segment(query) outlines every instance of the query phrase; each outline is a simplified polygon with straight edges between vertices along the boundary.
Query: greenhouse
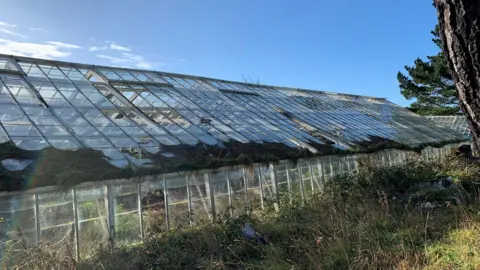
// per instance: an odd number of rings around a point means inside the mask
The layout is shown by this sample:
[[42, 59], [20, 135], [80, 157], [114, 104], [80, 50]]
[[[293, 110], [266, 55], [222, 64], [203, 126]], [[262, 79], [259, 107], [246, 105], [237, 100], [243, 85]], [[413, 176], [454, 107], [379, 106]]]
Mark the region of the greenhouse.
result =
[[[442, 155], [469, 137], [451, 129], [439, 126], [429, 120], [381, 98], [237, 82], [161, 72], [91, 65], [0, 55], [0, 195], [1, 245], [6, 248], [19, 239], [32, 246], [43, 244], [59, 250], [73, 250], [77, 257], [86, 256], [98, 245], [127, 245], [139, 243], [153, 230], [168, 231], [174, 228], [194, 226], [203, 220], [214, 220], [217, 215], [228, 214], [233, 216], [263, 209], [268, 202], [282, 193], [295, 194], [304, 198], [321, 189], [324, 183], [338, 174], [357, 171], [359, 157], [368, 155], [385, 164], [397, 164], [403, 162], [416, 152], [427, 158]], [[151, 218], [162, 221], [160, 228], [151, 228]]]

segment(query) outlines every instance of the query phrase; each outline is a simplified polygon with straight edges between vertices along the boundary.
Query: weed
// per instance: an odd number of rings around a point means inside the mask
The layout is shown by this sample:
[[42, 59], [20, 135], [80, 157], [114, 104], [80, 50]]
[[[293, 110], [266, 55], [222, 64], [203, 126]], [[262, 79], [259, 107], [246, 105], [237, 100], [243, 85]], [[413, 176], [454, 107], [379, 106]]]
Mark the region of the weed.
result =
[[[100, 247], [92, 256], [74, 265], [78, 269], [295, 269], [476, 269], [480, 267], [480, 219], [478, 215], [480, 207], [476, 198], [480, 170], [474, 165], [453, 158], [448, 160], [427, 162], [418, 160], [411, 161], [404, 165], [380, 167], [366, 160], [362, 163], [358, 174], [341, 175], [328, 182], [322, 192], [313, 194], [304, 203], [298, 194], [279, 193], [276, 197], [265, 200], [262, 215], [243, 215], [233, 218], [226, 214], [218, 217], [214, 223], [205, 222], [194, 228], [184, 228], [166, 233], [162, 230], [145, 240], [143, 244], [132, 247], [120, 246], [111, 251]], [[438, 207], [431, 209], [423, 209], [411, 202], [393, 200], [394, 196], [422, 193], [426, 199], [440, 201], [449, 199], [452, 195], [461, 197], [465, 204], [452, 207]], [[446, 190], [438, 191], [418, 189], [418, 183], [426, 183], [445, 175], [453, 176], [458, 187], [455, 192]], [[264, 245], [242, 238], [241, 227], [248, 220], [256, 230], [267, 238], [270, 244]], [[11, 261], [41, 260], [47, 256], [52, 263], [56, 259], [29, 249], [22, 258], [9, 256]], [[68, 267], [72, 259], [57, 258], [57, 268]], [[45, 269], [43, 264], [39, 263], [37, 269]]]

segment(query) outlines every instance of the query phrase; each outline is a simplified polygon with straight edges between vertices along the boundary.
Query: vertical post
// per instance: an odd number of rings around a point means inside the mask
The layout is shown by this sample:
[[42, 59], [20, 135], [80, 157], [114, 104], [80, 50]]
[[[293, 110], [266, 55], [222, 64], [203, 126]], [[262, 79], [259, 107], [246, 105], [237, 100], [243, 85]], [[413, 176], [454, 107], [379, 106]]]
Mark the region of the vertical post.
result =
[[319, 175], [321, 179], [322, 186], [319, 188], [323, 190], [325, 187], [325, 177], [323, 168], [323, 164], [321, 162], [321, 158], [317, 158], [317, 167], [319, 174]]
[[286, 166], [286, 170], [287, 186], [290, 197], [293, 195], [291, 180], [290, 175], [290, 171], [289, 167], [290, 163], [287, 163]]
[[216, 211], [215, 206], [214, 193], [213, 188], [211, 184], [211, 180], [209, 176], [209, 173], [204, 173], [205, 186], [206, 188], [207, 196], [209, 197], [210, 203], [211, 220], [214, 221], [215, 221], [216, 217]]
[[273, 185], [273, 191], [275, 195], [278, 194], [278, 184], [276, 180], [275, 168], [276, 168], [273, 164], [269, 164], [269, 171], [270, 177]]
[[[167, 232], [170, 231], [171, 226], [170, 228], [169, 208], [169, 199], [168, 184], [165, 177], [162, 178], [163, 183], [164, 197], [164, 205], [165, 217]], [[187, 190], [187, 196], [190, 198], [188, 190], [188, 187]], [[190, 206], [190, 202], [188, 205]], [[188, 186], [188, 181], [187, 184]], [[190, 210], [190, 207], [189, 208]]]
[[358, 165], [358, 157], [359, 159], [358, 155], [354, 155], [353, 166], [354, 164], [354, 171], [358, 173], [359, 170]]
[[188, 207], [188, 211], [189, 223], [191, 227], [193, 226], [193, 222], [192, 218], [193, 214], [192, 205], [191, 191], [190, 184], [190, 178], [188, 174], [186, 174], [187, 190]]
[[264, 200], [263, 183], [263, 178], [262, 180], [263, 175], [263, 171], [259, 165], [258, 168], [259, 172], [258, 176], [259, 178], [260, 192], [261, 208], [263, 211], [264, 209]]
[[72, 190], [72, 201], [73, 207], [74, 227], [74, 232], [75, 236], [74, 240], [75, 250], [75, 255], [77, 260], [80, 259], [80, 254], [79, 235], [79, 221], [78, 212], [77, 195], [76, 190], [74, 187]]
[[350, 162], [351, 158], [352, 157], [348, 155], [346, 156], [345, 157], [345, 158], [347, 166], [347, 171], [349, 174], [352, 170]]
[[38, 248], [40, 241], [41, 243], [41, 231], [40, 216], [39, 205], [38, 194], [36, 193], [34, 193], [34, 216], [35, 222], [36, 236], [36, 240], [35, 244]]
[[277, 182], [275, 170], [276, 168], [273, 164], [269, 164], [269, 171], [271, 180], [273, 185], [274, 197], [275, 198], [274, 205], [275, 211], [279, 212], [279, 207], [278, 203], [279, 201], [278, 186], [278, 182]]
[[114, 244], [115, 232], [115, 212], [114, 197], [113, 190], [111, 184], [107, 184], [106, 186], [107, 206], [108, 219], [108, 223], [109, 231], [108, 229], [109, 237], [110, 247], [113, 251]]
[[248, 179], [246, 175], [246, 171], [245, 168], [242, 168], [242, 171], [244, 183], [245, 199], [245, 213], [249, 214], [249, 207], [248, 190]]
[[141, 184], [139, 183], [136, 184], [137, 190], [137, 195], [138, 211], [138, 215], [140, 227], [140, 234], [142, 239], [144, 239], [145, 235], [144, 230], [143, 215], [142, 202], [141, 204], [142, 199], [141, 194]]
[[230, 217], [233, 217], [233, 213], [232, 196], [231, 184], [230, 177], [230, 171], [227, 171], [227, 183], [228, 201], [228, 205]]
[[307, 163], [309, 171], [310, 177], [311, 186], [312, 194], [315, 192], [315, 185], [313, 169], [311, 165], [311, 160], [309, 159], [308, 158]]
[[343, 174], [345, 170], [343, 169], [345, 169], [344, 160], [344, 156], [337, 156], [337, 157], [339, 168], [340, 175], [342, 175]]
[[299, 162], [297, 164], [297, 168], [299, 175], [300, 189], [302, 204], [303, 205], [305, 201], [304, 186], [302, 173], [301, 168]]
[[333, 171], [332, 156], [329, 156], [329, 160], [330, 172], [330, 179], [334, 179], [333, 178], [335, 174], [334, 169]]

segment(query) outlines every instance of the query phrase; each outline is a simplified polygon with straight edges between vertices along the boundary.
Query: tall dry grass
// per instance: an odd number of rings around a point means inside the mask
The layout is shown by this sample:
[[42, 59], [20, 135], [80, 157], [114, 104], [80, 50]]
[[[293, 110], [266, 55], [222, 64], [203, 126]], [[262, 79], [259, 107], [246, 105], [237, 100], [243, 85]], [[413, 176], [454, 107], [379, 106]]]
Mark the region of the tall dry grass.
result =
[[[216, 223], [205, 223], [198, 227], [152, 236], [139, 246], [131, 247], [119, 247], [112, 251], [101, 248], [90, 258], [77, 262], [68, 255], [57, 256], [41, 248], [20, 250], [5, 255], [3, 259], [9, 262], [9, 267], [20, 269], [209, 269], [455, 269], [480, 269], [480, 221], [478, 195], [480, 168], [457, 156], [444, 160], [424, 161], [416, 160], [404, 165], [381, 168], [366, 160], [362, 162], [360, 172], [355, 175], [344, 175], [329, 182], [322, 193], [311, 195], [303, 205], [300, 198], [283, 193], [278, 198], [280, 207], [277, 212], [272, 200], [266, 202], [266, 208], [261, 215], [232, 218], [226, 216], [218, 218]], [[442, 175], [452, 176], [458, 188], [439, 190], [418, 189], [418, 183], [431, 181]], [[263, 245], [244, 239], [241, 234], [241, 228], [245, 221], [249, 222], [270, 241], [270, 245]], [[436, 202], [439, 206], [432, 209], [424, 209], [412, 200], [397, 200], [420, 195], [426, 200]], [[462, 205], [446, 205], [453, 198], [458, 198]]]

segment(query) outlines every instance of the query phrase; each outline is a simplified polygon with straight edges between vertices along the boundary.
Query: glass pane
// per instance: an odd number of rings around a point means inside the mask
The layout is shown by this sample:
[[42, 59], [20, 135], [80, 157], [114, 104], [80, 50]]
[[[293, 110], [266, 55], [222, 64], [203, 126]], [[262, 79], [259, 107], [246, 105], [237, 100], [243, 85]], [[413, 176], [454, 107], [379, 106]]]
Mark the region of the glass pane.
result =
[[168, 191], [169, 214], [170, 226], [172, 228], [177, 228], [188, 227], [189, 223], [190, 215], [188, 207], [187, 184], [185, 176], [181, 176], [175, 177], [166, 178]]
[[143, 213], [143, 217], [144, 231], [146, 236], [155, 235], [166, 231], [165, 208], [165, 193], [162, 179], [158, 179], [157, 181], [146, 181], [141, 184], [141, 205]]
[[318, 163], [318, 160], [316, 159], [310, 159], [309, 161], [312, 169], [313, 175], [314, 189], [322, 189], [323, 187], [323, 182], [321, 174], [321, 169]]
[[15, 79], [4, 79], [4, 83], [9, 89], [11, 93], [16, 99], [20, 104], [42, 104], [41, 102], [34, 93], [33, 91], [22, 79], [18, 78], [13, 78]]
[[40, 150], [44, 148], [49, 146], [46, 140], [43, 139], [39, 137], [11, 137], [12, 141], [20, 148], [24, 149], [25, 150], [32, 150], [30, 151]]
[[28, 79], [30, 80], [45, 79], [46, 81], [46, 77], [44, 73], [38, 68], [36, 64], [29, 63], [23, 62], [19, 62], [19, 64], [25, 73], [28, 75]]
[[211, 172], [210, 177], [211, 183], [214, 191], [215, 197], [215, 204], [216, 214], [222, 216], [229, 214], [229, 200], [227, 180], [227, 174], [224, 170], [220, 172]]
[[66, 77], [59, 69], [54, 66], [42, 64], [43, 65], [39, 65], [39, 66], [42, 70], [50, 79], [55, 80], [65, 80], [66, 78]]
[[277, 183], [279, 193], [288, 193], [288, 189], [287, 172], [287, 165], [275, 165], [275, 171], [276, 169], [275, 175]]
[[259, 166], [262, 184], [264, 198], [273, 198], [274, 194], [274, 188], [272, 178], [271, 180], [270, 170], [268, 166]]
[[245, 169], [246, 174], [247, 178], [247, 182], [248, 192], [247, 196], [248, 200], [248, 210], [253, 212], [254, 213], [258, 212], [256, 211], [261, 211], [261, 202], [260, 179], [260, 170], [256, 167], [251, 166], [246, 168]]
[[82, 257], [90, 254], [96, 250], [99, 245], [107, 246], [109, 237], [108, 232], [108, 214], [106, 206], [107, 201], [106, 198], [105, 189], [103, 188], [82, 189], [77, 191], [79, 223], [80, 253]]
[[288, 163], [287, 168], [288, 166], [290, 181], [291, 181], [292, 193], [297, 196], [301, 196], [300, 176], [299, 172], [298, 167], [297, 165], [292, 163]]
[[65, 75], [72, 81], [80, 81], [87, 82], [87, 79], [83, 76], [84, 75], [77, 70], [77, 69], [69, 67], [60, 67], [60, 68]]
[[0, 69], [9, 70], [18, 71], [18, 70], [12, 62], [12, 60], [3, 58], [0, 58]]
[[313, 186], [312, 185], [312, 181], [311, 174], [309, 170], [308, 163], [304, 160], [300, 161], [299, 162], [300, 174], [301, 176], [304, 188], [304, 193], [306, 197], [307, 197], [311, 196], [313, 191], [312, 190]]
[[246, 213], [247, 206], [246, 201], [245, 184], [243, 173], [242, 169], [235, 170], [229, 171], [230, 186], [231, 188], [232, 196], [233, 216], [239, 216]]
[[48, 246], [48, 248], [66, 256], [70, 254], [67, 253], [66, 245], [68, 245], [70, 250], [75, 251], [74, 240], [75, 234], [74, 223], [73, 204], [72, 193], [68, 192], [67, 194], [56, 194], [58, 193], [42, 194], [38, 195], [41, 236], [40, 242]]
[[208, 184], [208, 180], [206, 179], [204, 174], [194, 174], [190, 176], [190, 188], [192, 205], [193, 217], [193, 221], [197, 224], [210, 220], [211, 211], [211, 207], [209, 193], [211, 193], [207, 190]]
[[0, 215], [3, 219], [1, 230], [2, 234], [6, 237], [6, 249], [10, 247], [14, 248], [13, 243], [19, 243], [19, 240], [23, 238], [27, 243], [29, 245], [34, 245], [36, 241], [35, 214], [34, 198], [33, 195], [18, 195], [16, 196], [8, 196], [0, 198]]
[[67, 150], [74, 150], [80, 148], [80, 146], [81, 146], [77, 140], [72, 137], [65, 137], [61, 138], [48, 138], [48, 142], [54, 147], [58, 149]]
[[115, 203], [115, 244], [122, 245], [136, 243], [141, 241], [141, 234], [139, 210], [137, 187], [135, 184], [120, 184], [113, 187], [113, 191]]

